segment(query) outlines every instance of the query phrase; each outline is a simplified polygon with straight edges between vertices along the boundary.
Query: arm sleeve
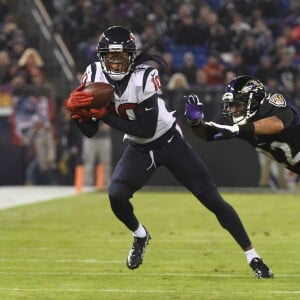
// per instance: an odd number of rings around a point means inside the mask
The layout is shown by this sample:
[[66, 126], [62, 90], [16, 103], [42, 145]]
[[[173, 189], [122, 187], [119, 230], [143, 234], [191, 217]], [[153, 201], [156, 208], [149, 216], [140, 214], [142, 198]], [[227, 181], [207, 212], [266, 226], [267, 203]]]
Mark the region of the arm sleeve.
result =
[[158, 117], [158, 95], [154, 93], [154, 95], [137, 105], [134, 111], [135, 112], [136, 120], [131, 120], [123, 119], [116, 115], [111, 113], [109, 113], [102, 118], [103, 121], [112, 127], [124, 133], [125, 133], [143, 138], [148, 138], [152, 137], [155, 133]]
[[274, 115], [277, 116], [283, 123], [285, 128], [289, 127], [296, 124], [298, 120], [297, 114], [294, 110], [289, 107], [284, 108], [286, 109], [277, 110], [279, 111]]
[[[196, 135], [200, 138], [207, 141], [214, 141], [214, 134], [215, 136], [218, 132], [218, 131], [209, 126], [205, 125], [205, 121], [203, 119], [198, 126], [196, 126], [192, 127], [192, 129], [195, 135]], [[218, 138], [221, 139], [228, 139], [224, 137], [225, 138]]]
[[83, 134], [88, 137], [92, 137], [98, 132], [99, 120], [92, 120], [81, 122], [80, 122], [77, 120], [73, 120], [73, 121], [82, 133]]

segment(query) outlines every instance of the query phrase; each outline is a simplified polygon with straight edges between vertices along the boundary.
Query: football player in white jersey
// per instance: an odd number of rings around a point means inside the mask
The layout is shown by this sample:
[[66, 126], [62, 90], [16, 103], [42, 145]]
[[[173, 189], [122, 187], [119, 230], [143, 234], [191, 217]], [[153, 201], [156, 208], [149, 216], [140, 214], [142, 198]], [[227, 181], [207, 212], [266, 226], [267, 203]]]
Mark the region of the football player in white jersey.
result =
[[[113, 172], [108, 191], [111, 208], [116, 217], [132, 232], [134, 240], [127, 258], [127, 266], [131, 269], [137, 268], [142, 264], [145, 250], [151, 237], [148, 231], [137, 218], [130, 200], [134, 193], [143, 187], [160, 166], [166, 167], [182, 185], [186, 187], [204, 206], [215, 214], [219, 222], [232, 236], [245, 252], [247, 260], [257, 278], [273, 278], [273, 273], [264, 263], [253, 247], [246, 231], [238, 215], [232, 206], [226, 202], [218, 192], [213, 178], [202, 159], [195, 154], [180, 132], [173, 114], [167, 110], [164, 101], [161, 97], [161, 89], [158, 71], [145, 63], [153, 59], [159, 63], [164, 63], [160, 57], [149, 54], [150, 45], [137, 54], [135, 38], [132, 32], [123, 26], [112, 26], [104, 31], [100, 38], [97, 48], [99, 61], [91, 63], [87, 68], [82, 78], [82, 85], [70, 94], [66, 106], [82, 133], [91, 138], [97, 131], [99, 122], [104, 122], [125, 134], [124, 139], [128, 142], [124, 152]], [[107, 108], [95, 109], [82, 109], [92, 101], [92, 94], [82, 91], [82, 87], [89, 83], [103, 81], [113, 84], [115, 90], [114, 99]]]

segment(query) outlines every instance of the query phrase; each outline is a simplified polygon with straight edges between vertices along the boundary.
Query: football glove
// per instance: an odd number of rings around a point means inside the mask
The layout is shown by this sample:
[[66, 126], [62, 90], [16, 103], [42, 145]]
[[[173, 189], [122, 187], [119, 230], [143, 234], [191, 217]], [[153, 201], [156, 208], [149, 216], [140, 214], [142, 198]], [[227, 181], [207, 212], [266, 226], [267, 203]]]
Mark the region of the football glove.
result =
[[218, 124], [214, 122], [205, 122], [204, 124], [211, 127], [212, 128], [218, 132], [214, 137], [214, 139], [217, 139], [227, 137], [233, 137], [238, 135], [239, 133], [239, 127], [237, 124], [231, 125], [233, 126], [228, 125], [224, 125]]
[[81, 91], [86, 87], [84, 86], [86, 85], [82, 84], [72, 92], [66, 102], [66, 109], [72, 112], [84, 107], [90, 106], [93, 100], [93, 96], [92, 92], [86, 91]]
[[191, 126], [197, 126], [204, 117], [203, 109], [203, 105], [200, 101], [197, 95], [187, 95], [189, 96], [184, 96], [185, 104], [185, 111], [184, 115], [186, 116], [187, 123]]
[[104, 107], [101, 108], [93, 108], [86, 110], [88, 109], [79, 109], [71, 113], [71, 118], [75, 120], [78, 120], [80, 124], [81, 123], [84, 121], [87, 121], [93, 119], [99, 119], [103, 118], [103, 116], [107, 114], [108, 110]]

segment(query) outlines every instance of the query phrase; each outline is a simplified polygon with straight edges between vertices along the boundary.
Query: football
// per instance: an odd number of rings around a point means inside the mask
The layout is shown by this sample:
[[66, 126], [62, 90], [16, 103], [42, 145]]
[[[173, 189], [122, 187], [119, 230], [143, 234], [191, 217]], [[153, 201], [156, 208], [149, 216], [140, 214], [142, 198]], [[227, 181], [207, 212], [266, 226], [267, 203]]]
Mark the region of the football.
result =
[[103, 82], [93, 82], [95, 83], [91, 83], [85, 87], [82, 91], [87, 91], [92, 92], [94, 98], [90, 106], [88, 107], [93, 108], [106, 107], [109, 103], [114, 97], [114, 88], [111, 84]]

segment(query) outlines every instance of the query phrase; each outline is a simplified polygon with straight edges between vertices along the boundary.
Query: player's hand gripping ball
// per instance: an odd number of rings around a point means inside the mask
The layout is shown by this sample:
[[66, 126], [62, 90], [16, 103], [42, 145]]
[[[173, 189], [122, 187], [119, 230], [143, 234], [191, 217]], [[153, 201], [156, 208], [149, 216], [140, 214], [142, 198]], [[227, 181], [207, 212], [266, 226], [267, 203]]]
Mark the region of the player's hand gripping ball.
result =
[[111, 84], [103, 82], [93, 82], [95, 83], [91, 83], [85, 87], [82, 91], [83, 92], [91, 92], [93, 97], [92, 101], [91, 102], [88, 106], [88, 108], [96, 108], [107, 107], [107, 106], [114, 98], [114, 88]]
[[66, 102], [66, 109], [72, 112], [76, 111], [80, 109], [101, 108], [106, 107], [114, 97], [114, 88], [111, 84], [103, 82], [95, 82], [88, 85], [89, 86], [82, 85], [77, 88], [71, 93]]

